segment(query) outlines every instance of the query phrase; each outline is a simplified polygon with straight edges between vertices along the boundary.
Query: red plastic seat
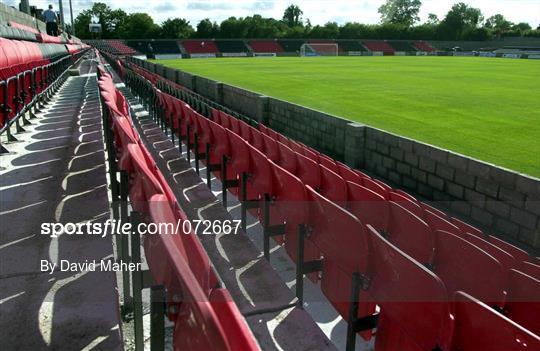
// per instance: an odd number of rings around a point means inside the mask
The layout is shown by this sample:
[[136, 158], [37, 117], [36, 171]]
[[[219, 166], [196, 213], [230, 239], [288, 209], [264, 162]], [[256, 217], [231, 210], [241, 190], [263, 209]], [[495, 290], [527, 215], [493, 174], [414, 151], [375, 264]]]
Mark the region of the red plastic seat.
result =
[[423, 209], [423, 218], [433, 231], [438, 230], [442, 230], [459, 236], [463, 236], [461, 230], [456, 226], [444, 218], [439, 216], [438, 214], [434, 213], [427, 209]]
[[245, 199], [248, 200], [259, 200], [263, 199], [265, 194], [271, 194], [272, 190], [272, 177], [270, 161], [264, 154], [252, 146], [247, 144], [248, 154], [250, 159], [249, 162], [249, 168], [246, 173], [247, 178], [246, 189], [247, 193]]
[[505, 310], [508, 317], [514, 321], [537, 335], [540, 335], [540, 280], [537, 279], [517, 270], [512, 269], [509, 274], [508, 295]]
[[346, 208], [358, 218], [363, 223], [372, 225], [375, 229], [380, 230], [387, 227], [387, 225], [389, 218], [389, 204], [383, 197], [360, 185], [351, 182], [347, 182], [347, 203]]
[[[210, 303], [207, 296], [198, 283], [174, 240], [174, 235], [147, 235], [145, 239], [145, 251], [149, 267], [156, 283], [166, 286], [168, 306], [176, 306], [175, 312], [169, 312], [169, 318], [175, 323], [173, 335], [173, 343], [175, 350], [208, 350], [212, 349], [231, 350], [224, 329]], [[170, 307], [168, 311], [173, 311]]]
[[513, 256], [498, 247], [483, 239], [477, 236], [470, 233], [464, 233], [461, 237], [489, 254], [500, 262], [503, 267], [503, 271], [508, 271], [512, 268], [516, 266], [516, 262]]
[[486, 238], [486, 236], [481, 230], [462, 221], [456, 218], [451, 218], [451, 222], [459, 228], [460, 228], [463, 233], [468, 233], [472, 234], [481, 238]]
[[388, 199], [389, 195], [387, 190], [374, 180], [368, 177], [362, 177], [362, 181], [361, 185], [384, 197], [386, 199]]
[[327, 156], [323, 154], [320, 154], [319, 157], [319, 164], [323, 165], [324, 166], [328, 169], [338, 174], [340, 173], [339, 167], [336, 161]]
[[453, 313], [456, 319], [453, 337], [451, 351], [475, 351], [479, 350], [502, 351], [519, 351], [540, 350], [540, 338], [518, 324], [494, 310], [468, 294], [461, 292], [455, 294]]
[[444, 282], [449, 294], [449, 299], [453, 298], [453, 293], [457, 291], [463, 291], [473, 296], [483, 302], [491, 306], [496, 306], [502, 309], [504, 305], [505, 297], [506, 273], [503, 269], [502, 265], [493, 257], [476, 246], [453, 234], [442, 231], [435, 231], [436, 240], [434, 260], [432, 266], [434, 271], [440, 279]]
[[291, 149], [287, 146], [281, 143], [277, 143], [279, 155], [278, 159], [274, 162], [292, 174], [296, 174], [297, 170], [297, 162], [296, 153]]
[[347, 199], [347, 189], [346, 182], [336, 173], [330, 170], [324, 166], [320, 164], [320, 175], [321, 179], [320, 186], [317, 190], [321, 195], [332, 201], [344, 206]]
[[513, 245], [504, 241], [493, 236], [489, 236], [489, 242], [507, 252], [513, 256], [518, 262], [525, 261], [529, 261], [531, 260], [531, 256], [525, 251], [521, 249], [520, 249]]
[[321, 183], [320, 166], [314, 161], [302, 155], [297, 153], [296, 156], [297, 164], [296, 171], [297, 171], [295, 175], [302, 180], [305, 184], [310, 186], [316, 189], [320, 188]]
[[143, 215], [143, 216], [148, 214], [148, 202], [151, 197], [156, 194], [164, 194], [163, 190], [159, 182], [156, 178], [147, 164], [147, 159], [138, 144], [128, 144], [127, 148], [129, 155], [129, 164], [125, 161], [124, 166], [128, 172], [131, 178], [129, 186], [129, 195], [133, 209]]
[[248, 143], [252, 143], [252, 133], [250, 129], [251, 128], [248, 124], [243, 121], [238, 120], [239, 128], [239, 135]]
[[447, 349], [451, 335], [452, 325], [445, 286], [437, 276], [384, 238], [374, 229], [368, 225], [372, 250], [371, 263], [370, 286], [368, 292], [372, 298], [380, 307], [380, 312], [375, 343], [375, 350], [380, 351], [434, 350], [438, 347], [443, 350]]
[[255, 350], [260, 350], [258, 345], [253, 336], [251, 331], [245, 321], [245, 319], [232, 299], [228, 291], [220, 288], [221, 289], [215, 289], [210, 296], [210, 302], [226, 334], [231, 350], [244, 350], [248, 351]]
[[521, 262], [521, 263], [516, 269], [523, 273], [524, 273], [538, 280], [540, 280], [540, 265], [537, 265], [530, 262]]
[[[210, 144], [209, 155], [210, 163], [218, 165], [222, 164], [223, 158], [224, 156], [228, 157], [230, 153], [229, 139], [228, 138], [226, 129], [220, 125], [211, 121], [208, 122], [208, 123], [211, 130], [213, 142]], [[214, 175], [219, 179], [221, 179], [221, 170], [215, 170]]]
[[338, 162], [337, 161], [338, 170], [338, 174], [346, 181], [348, 181], [354, 183], [358, 185], [362, 185], [362, 177], [356, 172], [345, 165]]
[[[227, 180], [232, 180], [237, 179], [238, 181], [243, 173], [248, 173], [250, 169], [250, 164], [249, 149], [248, 145], [239, 135], [235, 133], [230, 130], [226, 130], [227, 136], [229, 143], [230, 147], [229, 152], [229, 156], [227, 162]], [[230, 189], [233, 194], [238, 195], [238, 188], [235, 187]]]
[[[321, 289], [323, 293], [344, 318], [348, 319], [352, 278], [352, 274], [356, 272], [367, 274], [369, 249], [367, 232], [365, 226], [352, 214], [320, 194], [311, 187], [306, 186], [309, 202], [309, 213], [307, 223], [310, 233], [305, 242], [305, 260], [310, 260], [322, 257], [324, 261], [322, 274]], [[373, 313], [373, 305], [366, 303], [366, 297], [362, 295], [359, 315], [364, 316]]]
[[422, 264], [428, 264], [432, 262], [434, 246], [434, 239], [430, 228], [424, 221], [398, 204], [390, 201], [390, 215], [387, 230], [389, 234], [389, 240], [400, 249], [415, 259]]
[[260, 131], [250, 126], [251, 136], [251, 144], [257, 149], [262, 152], [264, 152], [264, 144], [262, 134]]
[[416, 200], [412, 200], [408, 197], [396, 192], [392, 191], [391, 190], [388, 194], [388, 199], [391, 201], [395, 202], [420, 218], [424, 218], [424, 213], [423, 209], [419, 206]]
[[279, 152], [278, 142], [266, 135], [262, 134], [261, 135], [264, 147], [264, 153], [270, 160], [275, 161], [279, 160], [280, 155]]
[[267, 225], [285, 225], [285, 246], [288, 254], [295, 262], [297, 251], [297, 235], [298, 225], [306, 223], [307, 217], [307, 196], [305, 187], [302, 181], [298, 178], [278, 165], [271, 163], [272, 175], [272, 200], [270, 208], [270, 221]]

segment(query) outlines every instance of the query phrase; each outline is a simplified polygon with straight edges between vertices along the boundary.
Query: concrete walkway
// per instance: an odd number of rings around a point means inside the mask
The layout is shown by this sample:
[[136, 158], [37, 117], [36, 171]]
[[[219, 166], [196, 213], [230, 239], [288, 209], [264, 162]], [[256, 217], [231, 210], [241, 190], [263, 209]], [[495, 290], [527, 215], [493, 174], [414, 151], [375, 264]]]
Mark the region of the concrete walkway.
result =
[[119, 323], [117, 284], [114, 272], [84, 271], [50, 273], [41, 271], [41, 260], [57, 263], [67, 259], [70, 263], [113, 259], [113, 247], [111, 237], [103, 238], [86, 234], [80, 235], [63, 234], [56, 238], [40, 234], [41, 223], [68, 223], [105, 222], [110, 216], [102, 135], [101, 114], [96, 78], [91, 63], [87, 61], [80, 66], [81, 76], [70, 77], [55, 97], [24, 132], [17, 135], [21, 141], [6, 146], [12, 153], [0, 156], [0, 335], [1, 350], [122, 350], [122, 339]]

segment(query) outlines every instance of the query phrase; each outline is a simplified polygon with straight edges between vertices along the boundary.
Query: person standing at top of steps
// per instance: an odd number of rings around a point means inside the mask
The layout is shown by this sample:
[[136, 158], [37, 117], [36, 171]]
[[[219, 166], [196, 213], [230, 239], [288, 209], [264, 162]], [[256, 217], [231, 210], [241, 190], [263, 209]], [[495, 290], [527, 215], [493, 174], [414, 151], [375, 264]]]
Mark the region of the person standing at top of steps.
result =
[[43, 16], [46, 23], [46, 31], [48, 35], [54, 36], [58, 36], [58, 29], [57, 16], [55, 12], [53, 10], [53, 6], [51, 3], [48, 8], [48, 10], [44, 11]]

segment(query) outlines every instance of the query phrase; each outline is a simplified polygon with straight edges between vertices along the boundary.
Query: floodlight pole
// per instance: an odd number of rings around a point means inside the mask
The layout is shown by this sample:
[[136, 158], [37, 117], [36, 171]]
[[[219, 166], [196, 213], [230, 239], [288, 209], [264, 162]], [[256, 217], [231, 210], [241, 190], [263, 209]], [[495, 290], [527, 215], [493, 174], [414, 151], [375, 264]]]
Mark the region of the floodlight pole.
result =
[[59, 0], [59, 10], [60, 14], [61, 28], [63, 32], [65, 29], [64, 19], [63, 6], [63, 1], [61, 0]]
[[71, 21], [71, 35], [75, 35], [74, 19], [73, 14], [72, 0], [69, 0], [70, 13]]

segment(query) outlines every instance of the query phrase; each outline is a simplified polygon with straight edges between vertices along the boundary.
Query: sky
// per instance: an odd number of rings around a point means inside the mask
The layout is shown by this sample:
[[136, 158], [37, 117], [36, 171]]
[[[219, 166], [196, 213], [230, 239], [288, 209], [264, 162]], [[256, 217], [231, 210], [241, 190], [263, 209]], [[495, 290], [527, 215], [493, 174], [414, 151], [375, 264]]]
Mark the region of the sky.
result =
[[[312, 24], [323, 24], [330, 21], [342, 24], [348, 22], [356, 22], [372, 24], [378, 23], [380, 19], [377, 9], [386, 0], [239, 0], [124, 0], [100, 0], [113, 8], [121, 8], [127, 12], [145, 12], [152, 16], [156, 22], [160, 23], [168, 18], [178, 17], [187, 18], [194, 27], [202, 19], [207, 18], [219, 22], [231, 16], [243, 17], [257, 13], [265, 17], [281, 18], [286, 7], [293, 3], [299, 6], [304, 12], [304, 18], [309, 18]], [[420, 14], [421, 22], [426, 22], [429, 13], [433, 13], [443, 18], [453, 4], [462, 1], [481, 9], [485, 17], [500, 13], [513, 22], [526, 22], [535, 28], [540, 24], [540, 0], [423, 0]], [[90, 7], [94, 1], [88, 0], [72, 0], [74, 17], [82, 10]], [[45, 8], [50, 2], [58, 10], [58, 0], [30, 0], [30, 5]], [[69, 22], [69, 0], [64, 0], [64, 16]], [[0, 0], [10, 6], [18, 5], [19, 0]]]

